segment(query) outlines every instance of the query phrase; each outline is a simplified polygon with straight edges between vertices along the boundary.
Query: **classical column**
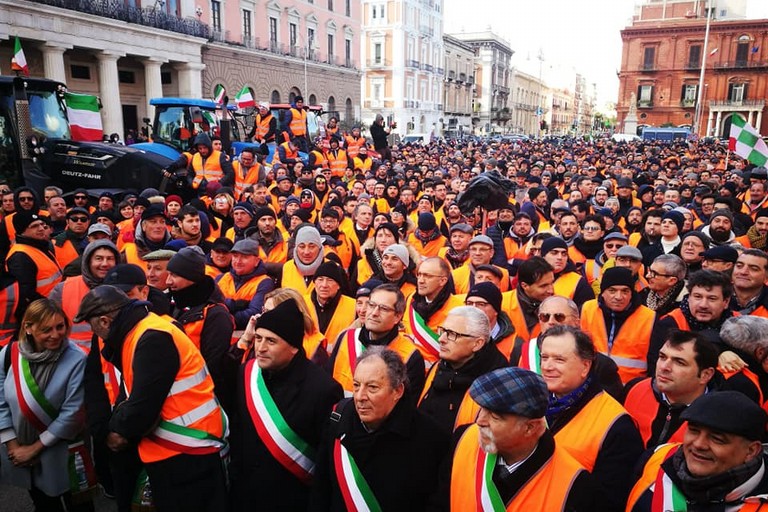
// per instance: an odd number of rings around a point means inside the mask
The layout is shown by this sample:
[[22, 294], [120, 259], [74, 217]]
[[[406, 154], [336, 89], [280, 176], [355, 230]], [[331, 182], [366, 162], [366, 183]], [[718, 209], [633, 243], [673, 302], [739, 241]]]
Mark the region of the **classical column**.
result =
[[[192, 98], [203, 98], [201, 72], [205, 68], [205, 64], [199, 63], [182, 63], [176, 65], [175, 68], [178, 72], [179, 92], [179, 97]], [[212, 96], [212, 90], [207, 94]]]
[[145, 79], [145, 90], [147, 105], [147, 117], [154, 121], [154, 108], [149, 103], [150, 99], [155, 98], [159, 98], [163, 96], [161, 73], [161, 67], [164, 61], [156, 58], [143, 59]]
[[762, 106], [761, 109], [757, 111], [756, 121], [756, 125], [753, 125], [758, 132], [760, 132], [762, 121]]
[[747, 121], [750, 125], [754, 126], [753, 123], [753, 118], [754, 112], [753, 110], [749, 110], [748, 114]]
[[719, 137], [720, 131], [721, 131], [722, 111], [718, 111], [717, 114], [715, 128], [715, 130], [712, 136]]
[[116, 133], [124, 140], [123, 128], [123, 118], [117, 64], [117, 60], [125, 55], [118, 53], [108, 52], [104, 51], [96, 54], [99, 66], [99, 94], [103, 108], [101, 110], [103, 130], [106, 135]]
[[710, 109], [709, 111], [707, 124], [707, 128], [705, 133], [708, 137], [712, 135], [712, 129], [713, 115], [713, 111]]
[[46, 78], [64, 83], [66, 82], [66, 74], [63, 56], [64, 52], [72, 47], [61, 46], [54, 43], [46, 43], [40, 47], [43, 56], [44, 72]]

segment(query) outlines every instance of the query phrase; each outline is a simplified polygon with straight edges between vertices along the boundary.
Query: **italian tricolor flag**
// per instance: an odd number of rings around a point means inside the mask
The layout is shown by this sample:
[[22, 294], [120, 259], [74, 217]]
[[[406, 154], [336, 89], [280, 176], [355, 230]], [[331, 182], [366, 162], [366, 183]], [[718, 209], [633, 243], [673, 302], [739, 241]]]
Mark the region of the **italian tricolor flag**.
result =
[[70, 124], [72, 139], [76, 141], [101, 141], [103, 134], [102, 123], [99, 108], [99, 102], [97, 97], [92, 95], [71, 93], [65, 93], [65, 99], [67, 106], [67, 114]]
[[746, 159], [757, 166], [765, 166], [768, 161], [768, 146], [762, 139], [758, 131], [741, 117], [734, 114], [731, 118], [731, 124], [729, 138], [729, 149], [741, 157]]
[[223, 103], [224, 98], [226, 93], [225, 87], [221, 84], [217, 84], [214, 90], [214, 102], [215, 102], [219, 104]]
[[14, 54], [12, 58], [12, 62], [11, 66], [12, 70], [17, 71], [23, 72], [25, 76], [29, 76], [29, 70], [25, 55], [24, 54], [19, 37], [17, 36], [15, 39], [14, 50]]
[[243, 87], [238, 93], [235, 98], [236, 106], [241, 109], [249, 107], [255, 107], [255, 102], [250, 90], [248, 87]]

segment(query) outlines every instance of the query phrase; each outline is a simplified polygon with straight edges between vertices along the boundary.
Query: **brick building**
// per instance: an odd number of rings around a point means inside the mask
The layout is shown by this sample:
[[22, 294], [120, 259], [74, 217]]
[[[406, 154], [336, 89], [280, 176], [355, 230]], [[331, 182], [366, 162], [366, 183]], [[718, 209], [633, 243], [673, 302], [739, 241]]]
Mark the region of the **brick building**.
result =
[[764, 134], [768, 132], [768, 120], [763, 118], [768, 89], [768, 20], [749, 20], [744, 17], [745, 6], [743, 1], [716, 0], [712, 2], [712, 15], [708, 45], [704, 48], [707, 1], [646, 0], [638, 9], [630, 26], [621, 31], [623, 46], [619, 93], [617, 104], [618, 126], [622, 127], [634, 95], [639, 126], [692, 126], [694, 122], [702, 58], [706, 58], [699, 135], [728, 136], [732, 115], [740, 115]]

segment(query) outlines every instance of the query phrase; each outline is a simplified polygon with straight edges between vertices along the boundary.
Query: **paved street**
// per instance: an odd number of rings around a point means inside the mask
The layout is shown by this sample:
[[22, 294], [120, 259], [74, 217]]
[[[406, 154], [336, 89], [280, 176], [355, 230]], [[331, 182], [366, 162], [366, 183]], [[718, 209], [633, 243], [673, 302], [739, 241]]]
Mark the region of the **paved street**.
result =
[[[28, 494], [25, 490], [6, 485], [0, 484], [0, 501], [2, 512], [32, 512], [34, 509]], [[107, 499], [100, 495], [96, 500], [96, 512], [114, 512], [117, 510], [114, 501]]]

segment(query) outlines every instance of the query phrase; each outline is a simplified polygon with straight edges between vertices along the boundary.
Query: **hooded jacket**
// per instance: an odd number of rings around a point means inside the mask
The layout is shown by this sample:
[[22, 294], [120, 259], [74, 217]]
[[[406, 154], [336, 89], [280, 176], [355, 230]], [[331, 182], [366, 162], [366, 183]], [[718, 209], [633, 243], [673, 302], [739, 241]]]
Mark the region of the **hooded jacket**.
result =
[[[120, 262], [120, 255], [116, 246], [109, 240], [102, 239], [91, 242], [86, 247], [81, 258], [80, 267], [80, 273], [86, 285], [91, 289], [103, 283], [103, 279], [98, 278], [91, 273], [90, 264], [93, 254], [97, 249], [104, 248], [110, 249], [114, 254], [116, 264]], [[53, 290], [49, 298], [61, 305], [64, 282], [60, 282]]]
[[[212, 142], [207, 133], [201, 132], [194, 138], [193, 146], [203, 145], [207, 147], [209, 151], [209, 156], [203, 160], [206, 161], [212, 158], [217, 159], [223, 174], [219, 182], [223, 187], [232, 186], [234, 183], [234, 171], [231, 163], [226, 154], [222, 152], [213, 149]], [[190, 180], [195, 177], [195, 173], [191, 171], [188, 175]], [[201, 184], [201, 188], [204, 190], [205, 184]], [[190, 166], [194, 160], [194, 159], [190, 161]]]

